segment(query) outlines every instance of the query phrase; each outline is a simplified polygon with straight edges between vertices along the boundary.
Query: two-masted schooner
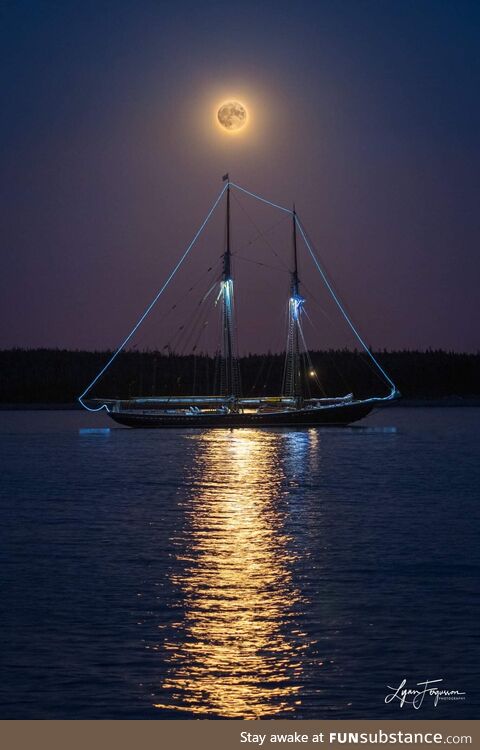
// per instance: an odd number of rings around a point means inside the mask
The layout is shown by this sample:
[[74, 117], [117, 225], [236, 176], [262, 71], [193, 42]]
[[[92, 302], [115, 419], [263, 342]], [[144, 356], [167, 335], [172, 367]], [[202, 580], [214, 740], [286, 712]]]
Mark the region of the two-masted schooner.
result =
[[[358, 421], [368, 415], [375, 406], [398, 397], [399, 393], [394, 384], [361, 337], [329, 281], [311, 245], [294, 207], [289, 209], [274, 203], [234, 183], [225, 175], [223, 188], [192, 241], [155, 297], [127, 336], [79, 398], [81, 405], [89, 411], [106, 410], [115, 422], [131, 427], [165, 427], [178, 428], [245, 427], [345, 425]], [[140, 395], [126, 399], [107, 398], [101, 399], [86, 398], [93, 388], [120, 353], [124, 351], [133, 336], [155, 305], [190, 252], [223, 197], [226, 204], [226, 231], [221, 277], [218, 281], [218, 299], [220, 303], [221, 324], [220, 381], [219, 393], [201, 396], [173, 396], [168, 394], [144, 397]], [[242, 397], [240, 385], [239, 361], [235, 344], [234, 301], [234, 280], [232, 272], [231, 229], [231, 190], [237, 190], [291, 215], [292, 239], [292, 252], [290, 290], [288, 302], [288, 323], [282, 393], [252, 397]], [[302, 325], [302, 317], [305, 300], [301, 293], [301, 282], [298, 271], [298, 243], [300, 235], [328, 291], [360, 345], [374, 365], [389, 390], [388, 395], [358, 398], [352, 393], [337, 396], [313, 398], [304, 393], [302, 373], [302, 352], [307, 351]]]

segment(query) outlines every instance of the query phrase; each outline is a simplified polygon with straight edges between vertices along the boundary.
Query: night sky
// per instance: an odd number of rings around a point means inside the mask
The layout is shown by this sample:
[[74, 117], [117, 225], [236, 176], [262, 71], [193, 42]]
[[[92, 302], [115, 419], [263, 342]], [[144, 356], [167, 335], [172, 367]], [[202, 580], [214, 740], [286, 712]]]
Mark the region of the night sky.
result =
[[[284, 205], [295, 204], [323, 262], [368, 343], [376, 348], [443, 348], [466, 352], [480, 349], [478, 305], [480, 282], [480, 4], [476, 2], [369, 1], [257, 2], [103, 2], [18, 2], [0, 3], [1, 88], [0, 153], [2, 262], [0, 346], [96, 348], [116, 347], [149, 302], [192, 237], [222, 186], [221, 177], [226, 171], [237, 182]], [[236, 261], [239, 282], [251, 291], [238, 291], [238, 309], [242, 314], [242, 351], [276, 348], [271, 330], [278, 316], [283, 331], [284, 298], [288, 293], [288, 280], [271, 248], [250, 247], [250, 264]], [[187, 288], [191, 280], [200, 295], [210, 261], [218, 262], [223, 242], [223, 212], [199, 245], [140, 346], [165, 344], [164, 316], [175, 298], [191, 313], [197, 302]], [[250, 112], [248, 130], [238, 138], [219, 132], [213, 121], [215, 105], [230, 96], [241, 98]], [[265, 230], [283, 217], [267, 211], [263, 216], [243, 196], [231, 207], [238, 227], [245, 209]], [[302, 258], [300, 276], [323, 305], [320, 279]], [[312, 347], [333, 343], [321, 325], [311, 337]], [[285, 248], [272, 229], [272, 243], [288, 264], [289, 223]], [[241, 233], [233, 225], [233, 247], [240, 255]], [[271, 274], [254, 262], [262, 258], [273, 266]], [[311, 317], [316, 310], [304, 291]]]

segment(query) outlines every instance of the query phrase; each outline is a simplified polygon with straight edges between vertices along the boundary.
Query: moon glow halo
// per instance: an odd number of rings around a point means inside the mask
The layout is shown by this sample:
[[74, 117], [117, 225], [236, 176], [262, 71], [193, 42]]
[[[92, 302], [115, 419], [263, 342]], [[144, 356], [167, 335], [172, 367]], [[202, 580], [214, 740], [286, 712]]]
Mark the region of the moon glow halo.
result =
[[247, 111], [245, 106], [237, 100], [231, 99], [220, 105], [217, 112], [217, 121], [222, 129], [230, 133], [235, 133], [241, 130], [247, 123]]

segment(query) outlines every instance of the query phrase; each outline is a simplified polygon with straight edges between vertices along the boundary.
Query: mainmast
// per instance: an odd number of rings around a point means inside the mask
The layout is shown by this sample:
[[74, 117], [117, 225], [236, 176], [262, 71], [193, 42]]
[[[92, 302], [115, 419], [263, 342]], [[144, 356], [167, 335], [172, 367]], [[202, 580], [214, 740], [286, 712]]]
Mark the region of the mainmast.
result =
[[[224, 256], [224, 262], [223, 279], [226, 281], [231, 279], [231, 260], [230, 237], [230, 184], [228, 180], [227, 184], [226, 197], [226, 240]], [[227, 174], [227, 180], [229, 179]]]
[[223, 257], [223, 275], [221, 284], [223, 345], [222, 358], [221, 387], [222, 395], [229, 396], [239, 396], [240, 384], [238, 363], [235, 356], [234, 342], [233, 295], [233, 281], [231, 273], [231, 229], [230, 206], [230, 186], [228, 173], [224, 178], [227, 182], [226, 197], [226, 232], [225, 249]]
[[300, 349], [300, 313], [304, 301], [299, 292], [298, 262], [297, 249], [297, 228], [296, 213], [294, 204], [292, 214], [293, 268], [291, 274], [291, 286], [288, 311], [288, 332], [286, 358], [284, 373], [283, 392], [285, 396], [296, 399], [297, 404], [301, 402], [303, 394], [302, 389]]

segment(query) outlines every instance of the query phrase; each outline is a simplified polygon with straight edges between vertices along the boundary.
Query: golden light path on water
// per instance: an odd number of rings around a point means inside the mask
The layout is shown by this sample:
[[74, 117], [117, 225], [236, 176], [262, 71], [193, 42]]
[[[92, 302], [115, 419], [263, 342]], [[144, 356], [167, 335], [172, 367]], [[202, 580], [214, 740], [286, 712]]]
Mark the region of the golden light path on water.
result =
[[293, 711], [300, 701], [303, 650], [307, 647], [305, 635], [295, 623], [295, 611], [301, 604], [301, 597], [292, 580], [293, 553], [289, 549], [289, 538], [284, 529], [284, 513], [281, 509], [282, 481], [279, 452], [285, 449], [286, 434], [253, 430], [237, 431], [224, 430], [190, 436], [195, 443], [195, 464], [192, 478], [194, 491], [188, 505], [186, 526], [180, 543], [181, 573], [172, 574], [171, 580], [181, 593], [184, 614], [174, 627], [174, 637], [162, 645], [167, 651], [168, 672], [161, 686], [166, 701], [155, 703], [156, 708], [175, 709], [201, 715], [207, 714], [231, 718], [259, 718]]

